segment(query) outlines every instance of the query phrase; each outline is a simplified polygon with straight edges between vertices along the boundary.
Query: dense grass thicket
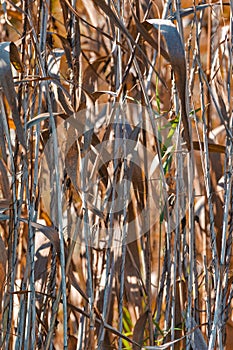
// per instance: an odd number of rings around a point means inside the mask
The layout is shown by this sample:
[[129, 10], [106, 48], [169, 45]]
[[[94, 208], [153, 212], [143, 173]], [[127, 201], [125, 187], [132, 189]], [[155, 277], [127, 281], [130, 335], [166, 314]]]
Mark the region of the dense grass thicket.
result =
[[2, 0], [0, 8], [0, 349], [78, 349], [191, 349], [233, 349], [233, 317], [232, 310], [233, 282], [232, 263], [233, 205], [232, 180], [233, 144], [232, 86], [233, 39], [233, 5], [231, 1], [124, 0]]

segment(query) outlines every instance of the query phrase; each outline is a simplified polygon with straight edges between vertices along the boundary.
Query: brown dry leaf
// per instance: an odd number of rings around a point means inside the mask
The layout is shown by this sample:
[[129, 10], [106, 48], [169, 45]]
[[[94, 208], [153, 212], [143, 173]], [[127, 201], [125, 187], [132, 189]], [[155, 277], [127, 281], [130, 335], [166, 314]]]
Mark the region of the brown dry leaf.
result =
[[130, 165], [130, 170], [128, 171], [132, 172], [132, 180], [134, 192], [135, 196], [137, 200], [137, 210], [141, 211], [145, 206], [145, 201], [147, 192], [145, 186], [145, 175], [143, 169], [138, 166], [132, 162]]
[[232, 350], [233, 348], [233, 321], [230, 319], [227, 320], [226, 329], [226, 342], [225, 347], [226, 345], [225, 349], [228, 350]]
[[[144, 57], [144, 59], [148, 61], [149, 65], [151, 63], [150, 62], [145, 54], [143, 50], [140, 46], [134, 39], [123, 23], [117, 16], [113, 11], [109, 5], [103, 0], [93, 0], [96, 6], [98, 7], [109, 17], [111, 24], [114, 24], [117, 28], [121, 30], [121, 31], [130, 41], [134, 46], [135, 44], [137, 48]], [[156, 49], [158, 48], [158, 44], [157, 43], [144, 28], [144, 26], [140, 24], [135, 15], [134, 14], [134, 18], [137, 25], [137, 28], [141, 33], [146, 41], [148, 41], [151, 45], [153, 47]], [[168, 59], [168, 55], [165, 50], [164, 51], [162, 47], [163, 52], [167, 59]], [[165, 84], [163, 80], [161, 80], [164, 85]], [[158, 72], [157, 75], [159, 76]], [[131, 13], [133, 13], [132, 10]]]
[[102, 80], [104, 79], [99, 75], [98, 70], [99, 69], [101, 64], [106, 62], [108, 56], [101, 57], [92, 62], [90, 62], [84, 54], [83, 52], [83, 55], [86, 60], [88, 64], [87, 68], [85, 70], [83, 75], [84, 89], [88, 91], [89, 93], [93, 93], [95, 92], [95, 88], [94, 84], [97, 79], [98, 78]]
[[[69, 7], [69, 9], [75, 16], [76, 17], [80, 20], [86, 25], [91, 28], [94, 29], [102, 35], [107, 38], [113, 42], [114, 40], [107, 32], [102, 30], [98, 27], [94, 25], [93, 25], [87, 21], [81, 16], [79, 14], [72, 6], [69, 2], [68, 0], [60, 0], [61, 5], [62, 3], [62, 8], [66, 9], [64, 10], [66, 11]], [[118, 41], [117, 44], [121, 45]], [[64, 23], [66, 23], [66, 20], [64, 20]]]
[[7, 255], [5, 245], [1, 236], [0, 237], [0, 266], [1, 270], [0, 277], [0, 287], [2, 287], [4, 283], [6, 272], [6, 267]]
[[69, 68], [72, 68], [72, 56], [70, 43], [68, 39], [61, 35], [57, 33], [49, 32], [48, 35], [56, 35], [60, 40], [65, 53], [65, 54]]
[[[60, 244], [58, 232], [55, 228], [56, 227], [51, 227], [45, 226], [35, 222], [31, 222], [32, 227], [33, 227], [41, 231], [50, 241], [53, 245], [58, 255], [58, 258], [60, 258]], [[88, 299], [86, 295], [82, 290], [79, 285], [79, 284], [76, 279], [72, 270], [71, 265], [68, 272], [68, 274], [69, 278], [72, 285], [82, 296], [87, 302], [88, 300]], [[65, 248], [65, 255], [67, 259], [68, 254], [66, 246]]]
[[0, 209], [8, 209], [10, 205], [10, 199], [0, 199]]
[[68, 28], [68, 22], [69, 24], [68, 15], [69, 11], [68, 10], [68, 6], [66, 6], [66, 2], [62, 0], [59, 0], [59, 2], [62, 12], [64, 25], [66, 29], [67, 32]]
[[95, 350], [96, 348], [94, 344], [95, 344], [94, 337], [95, 339], [94, 335], [94, 331], [93, 327], [90, 327], [89, 334], [88, 345], [88, 349], [91, 350]]
[[94, 91], [94, 92], [90, 94], [90, 93], [84, 90], [91, 99], [93, 102], [94, 103], [102, 96], [108, 94], [111, 96], [114, 96], [115, 98], [116, 94], [116, 93], [112, 91]]
[[17, 71], [22, 72], [23, 72], [23, 65], [19, 55], [19, 52], [16, 46], [12, 41], [10, 44], [10, 60], [13, 65]]
[[98, 7], [108, 16], [112, 23], [114, 23], [122, 32], [128, 36], [128, 32], [123, 24], [117, 16], [112, 10], [108, 4], [103, 0], [93, 0], [94, 4]]
[[[67, 144], [67, 151], [65, 159], [65, 166], [68, 176], [71, 178], [72, 182], [76, 189], [80, 188], [81, 185], [80, 180], [80, 176], [77, 175], [79, 175], [81, 166], [80, 161], [80, 148], [78, 142], [73, 142], [71, 145]], [[75, 140], [76, 134], [75, 135], [75, 130], [71, 125], [68, 130], [68, 136], [70, 140]]]
[[[13, 10], [8, 8], [7, 11], [7, 16], [17, 21], [21, 21], [22, 20], [22, 16], [23, 12], [20, 8], [15, 6], [15, 9]], [[3, 9], [1, 7], [0, 12], [1, 16], [3, 16], [5, 11], [1, 10]]]
[[[3, 201], [5, 201], [6, 207], [8, 208], [10, 204], [10, 199], [8, 198], [10, 193], [10, 186], [8, 174], [8, 170], [5, 162], [0, 159], [0, 186], [2, 193], [2, 194], [4, 198], [0, 200]], [[0, 203], [3, 204], [3, 203], [4, 202]]]
[[[148, 317], [148, 311], [145, 311], [139, 318], [136, 323], [134, 328], [133, 335], [133, 341], [141, 345], [142, 347], [144, 336], [144, 332], [146, 324]], [[134, 343], [132, 348], [133, 350], [137, 350], [140, 348], [136, 345]]]
[[61, 87], [58, 87], [57, 91], [58, 95], [58, 101], [65, 112], [68, 116], [72, 116], [74, 112], [74, 110], [65, 94], [64, 89], [61, 89]]
[[58, 231], [54, 228], [56, 227], [51, 227], [45, 226], [35, 222], [31, 222], [32, 227], [33, 227], [41, 231], [50, 241], [53, 245], [57, 253], [60, 253], [60, 247]]
[[68, 339], [68, 350], [76, 350], [77, 348], [77, 344], [78, 340], [75, 336], [71, 335], [70, 335]]
[[[4, 128], [2, 120], [0, 118], [0, 136], [1, 134], [0, 141], [0, 157], [1, 161], [3, 160], [6, 164], [7, 162], [7, 156], [6, 145], [4, 135]], [[10, 125], [9, 126], [10, 128]]]
[[170, 62], [170, 57], [166, 50], [165, 46], [161, 40], [160, 42], [160, 46], [159, 48], [158, 41], [159, 43], [158, 35], [158, 31], [155, 32], [156, 35], [157, 33], [157, 37], [155, 39], [150, 35], [149, 30], [151, 29], [151, 25], [146, 21], [147, 22], [140, 23], [136, 16], [133, 14], [136, 25], [139, 32], [140, 32], [144, 39], [146, 41], [157, 51], [161, 50], [160, 51], [160, 52], [165, 59]]
[[[19, 141], [25, 149], [26, 147], [26, 143], [24, 135], [24, 131], [21, 122], [18, 110], [16, 93], [14, 87], [14, 83], [11, 69], [10, 50], [16, 45], [11, 42], [4, 42], [0, 44], [0, 85], [6, 98], [10, 108], [12, 112], [12, 116], [16, 127], [16, 133]], [[16, 46], [13, 51], [17, 50]]]
[[[71, 58], [69, 52], [68, 43], [65, 48], [64, 46], [64, 51], [59, 49], [55, 49], [50, 51], [50, 53], [48, 63], [48, 69], [49, 77], [53, 78], [52, 83], [53, 89], [55, 93], [55, 97], [56, 101], [65, 112], [66, 113], [70, 116], [74, 113], [74, 110], [71, 101], [71, 97], [69, 93], [64, 87], [61, 82], [61, 75], [62, 77], [61, 68], [61, 60], [65, 53], [69, 67], [71, 67], [72, 63], [68, 61], [72, 59]], [[63, 41], [65, 41], [65, 38], [63, 38]]]
[[169, 20], [153, 19], [145, 21], [152, 25], [155, 30], [161, 33], [166, 42], [167, 48], [167, 53], [166, 58], [163, 54], [163, 50], [160, 49], [161, 54], [167, 59], [169, 55], [169, 61], [171, 65], [175, 75], [175, 79], [181, 105], [181, 116], [183, 124], [184, 130], [184, 137], [187, 144], [188, 150], [191, 150], [190, 128], [187, 109], [186, 105], [188, 100], [188, 96], [186, 92], [186, 64], [184, 48], [181, 38], [174, 24]]
[[[225, 146], [223, 145], [208, 143], [208, 148], [209, 152], [216, 153], [221, 153], [225, 154]], [[204, 150], [204, 144], [203, 142], [199, 143], [198, 141], [193, 141], [193, 149], [196, 150], [200, 150], [200, 149]]]

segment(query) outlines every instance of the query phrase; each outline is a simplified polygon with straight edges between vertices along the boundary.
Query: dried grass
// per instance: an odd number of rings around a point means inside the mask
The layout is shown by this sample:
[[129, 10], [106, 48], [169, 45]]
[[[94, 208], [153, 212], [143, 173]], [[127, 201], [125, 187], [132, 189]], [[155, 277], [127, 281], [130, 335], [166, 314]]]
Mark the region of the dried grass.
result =
[[[233, 221], [232, 166], [233, 153], [232, 84], [232, 4], [227, 2], [194, 4], [189, 1], [125, 1], [84, 0], [80, 1], [2, 1], [0, 11], [0, 116], [0, 257], [0, 284], [1, 318], [0, 343], [2, 349], [187, 349], [232, 349], [232, 243]], [[95, 112], [88, 120], [86, 113], [88, 109]]]

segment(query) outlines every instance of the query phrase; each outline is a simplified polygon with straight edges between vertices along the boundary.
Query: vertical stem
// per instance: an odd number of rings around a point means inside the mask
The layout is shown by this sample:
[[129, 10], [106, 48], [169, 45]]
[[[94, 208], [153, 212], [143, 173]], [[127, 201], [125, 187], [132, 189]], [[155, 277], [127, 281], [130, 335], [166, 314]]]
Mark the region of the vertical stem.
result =
[[17, 253], [18, 231], [18, 222], [17, 199], [16, 176], [15, 168], [13, 152], [11, 145], [11, 138], [9, 132], [3, 99], [2, 91], [0, 93], [0, 109], [2, 120], [4, 130], [8, 147], [10, 160], [10, 166], [12, 177], [12, 198], [13, 206], [12, 221], [10, 225], [10, 230], [9, 234], [11, 241], [11, 245], [10, 249], [11, 255], [10, 263], [8, 266], [8, 273], [10, 277], [9, 303], [8, 308], [7, 322], [7, 326], [5, 344], [5, 348], [7, 349], [9, 348], [11, 331], [13, 313], [14, 301], [14, 293], [16, 273], [17, 261]]
[[[51, 320], [51, 327], [48, 333], [46, 342], [45, 349], [48, 349], [50, 345], [50, 341], [53, 334], [53, 330], [52, 326], [54, 326], [57, 313], [61, 296], [62, 296], [63, 306], [63, 345], [65, 350], [66, 350], [68, 345], [67, 343], [68, 339], [67, 332], [68, 328], [67, 321], [67, 308], [66, 285], [65, 260], [65, 250], [63, 233], [62, 212], [61, 188], [60, 181], [59, 160], [58, 151], [59, 151], [57, 135], [56, 129], [56, 125], [54, 119], [50, 94], [49, 88], [49, 84], [46, 80], [43, 84], [46, 92], [47, 102], [47, 106], [50, 117], [49, 118], [50, 123], [52, 140], [54, 161], [55, 177], [56, 199], [55, 205], [57, 214], [58, 222], [58, 228], [60, 248], [60, 253], [61, 283], [60, 287], [61, 289], [61, 293], [59, 292], [57, 296], [56, 305], [56, 311], [53, 316]], [[42, 76], [47, 77], [45, 66], [45, 62], [40, 51], [40, 47], [35, 30], [30, 12], [28, 15], [28, 19], [31, 29], [38, 60], [41, 70]], [[49, 0], [48, 0], [45, 7], [49, 8]], [[52, 186], [53, 189], [53, 183]]]
[[[208, 21], [207, 22], [207, 59], [206, 76], [209, 83], [210, 83], [211, 73], [212, 50], [211, 44], [212, 42], [211, 38], [212, 34], [212, 8], [210, 5], [209, 8], [207, 10]], [[211, 102], [209, 90], [207, 87], [206, 96], [207, 103], [206, 110], [206, 115], [207, 131], [207, 135], [209, 135], [211, 125], [210, 124], [211, 120], [210, 111], [210, 100]], [[211, 4], [211, 1], [209, 0], [208, 3]]]

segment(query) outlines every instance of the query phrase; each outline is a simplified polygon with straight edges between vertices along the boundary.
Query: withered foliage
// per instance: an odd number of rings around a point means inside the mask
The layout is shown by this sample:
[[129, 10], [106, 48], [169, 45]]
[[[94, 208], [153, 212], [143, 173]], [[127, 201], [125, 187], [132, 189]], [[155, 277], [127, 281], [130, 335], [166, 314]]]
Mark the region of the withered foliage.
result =
[[232, 289], [232, 257], [233, 207], [232, 180], [233, 142], [232, 91], [232, 28], [233, 8], [231, 2], [156, 0], [92, 0], [35, 0], [1, 1], [0, 14], [0, 290], [0, 349], [199, 349], [233, 349]]

